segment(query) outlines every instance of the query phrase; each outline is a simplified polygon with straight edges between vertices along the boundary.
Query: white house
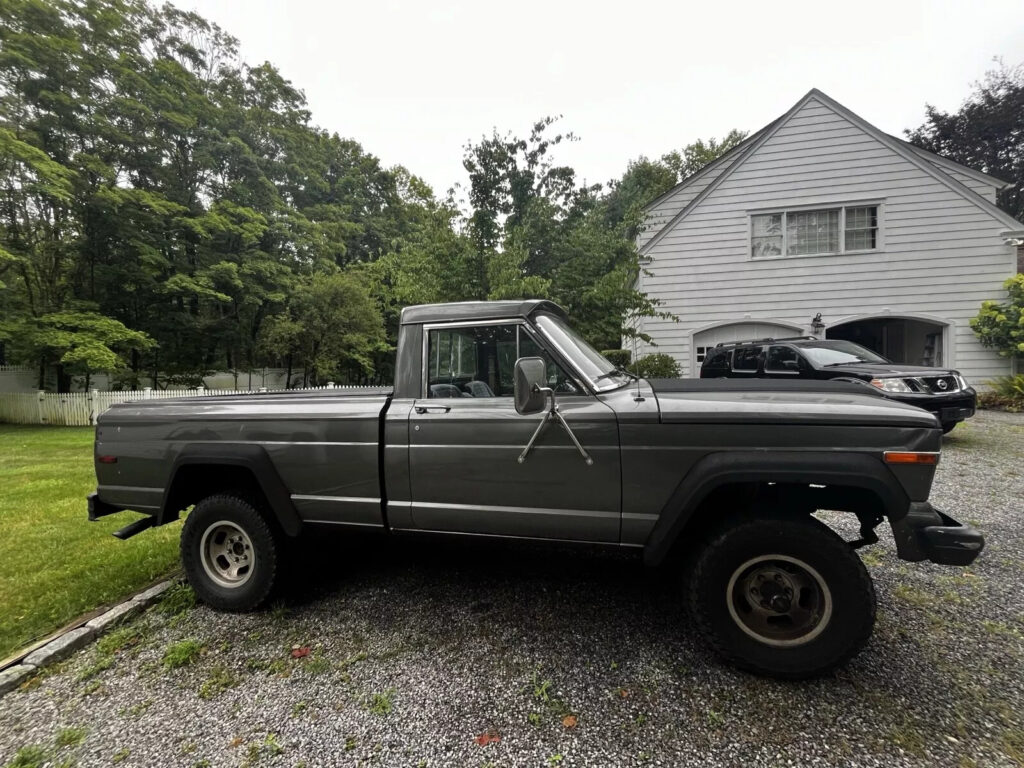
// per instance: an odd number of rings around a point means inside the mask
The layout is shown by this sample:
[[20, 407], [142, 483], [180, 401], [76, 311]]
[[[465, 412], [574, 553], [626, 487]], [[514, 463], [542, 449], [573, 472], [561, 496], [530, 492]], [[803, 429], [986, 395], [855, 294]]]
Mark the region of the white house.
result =
[[640, 287], [678, 320], [645, 319], [640, 326], [658, 346], [637, 351], [669, 353], [680, 362], [684, 376], [697, 376], [706, 350], [721, 341], [810, 334], [856, 341], [898, 362], [952, 366], [977, 383], [1010, 372], [1010, 362], [980, 345], [968, 324], [983, 300], [1005, 298], [1002, 282], [1017, 271], [1017, 239], [1024, 237], [1024, 226], [995, 206], [995, 193], [1007, 183], [920, 149], [880, 131], [818, 90], [812, 90], [785, 114], [651, 203], [638, 245], [648, 273], [640, 277]]

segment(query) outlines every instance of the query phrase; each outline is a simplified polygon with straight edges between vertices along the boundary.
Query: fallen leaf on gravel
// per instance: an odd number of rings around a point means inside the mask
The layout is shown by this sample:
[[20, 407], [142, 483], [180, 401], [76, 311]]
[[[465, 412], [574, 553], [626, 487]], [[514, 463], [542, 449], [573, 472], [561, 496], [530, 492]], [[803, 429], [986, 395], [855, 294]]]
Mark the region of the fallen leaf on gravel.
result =
[[622, 688], [623, 689], [619, 689], [618, 693], [621, 698], [628, 698], [630, 692], [626, 689]]
[[501, 738], [499, 734], [492, 729], [484, 732], [476, 737], [476, 743], [481, 746], [485, 746], [491, 743], [499, 742]]
[[242, 745], [245, 741], [240, 737], [236, 737], [231, 740], [230, 747], [237, 747]]
[[576, 727], [578, 720], [576, 715], [571, 714], [564, 717], [562, 721], [563, 726], [568, 729], [571, 729]]
[[291, 652], [291, 657], [295, 659], [305, 657], [309, 655], [311, 651], [310, 647], [304, 647], [294, 646]]

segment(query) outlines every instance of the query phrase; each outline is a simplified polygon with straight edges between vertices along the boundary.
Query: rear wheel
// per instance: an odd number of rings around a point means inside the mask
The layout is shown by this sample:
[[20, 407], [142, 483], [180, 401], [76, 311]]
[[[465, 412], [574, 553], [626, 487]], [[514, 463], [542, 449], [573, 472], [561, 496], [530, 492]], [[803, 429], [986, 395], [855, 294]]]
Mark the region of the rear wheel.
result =
[[820, 675], [847, 661], [868, 641], [875, 621], [875, 596], [872, 582], [860, 559], [845, 541], [816, 519], [809, 517], [788, 519], [760, 519], [740, 521], [713, 534], [697, 558], [688, 586], [691, 611], [705, 638], [724, 658], [747, 670], [776, 677], [794, 679]]
[[181, 559], [189, 581], [201, 600], [219, 610], [238, 612], [251, 610], [259, 606], [271, 592], [277, 576], [280, 546], [274, 532], [258, 509], [248, 500], [231, 494], [209, 496], [199, 502], [186, 519], [181, 538]]

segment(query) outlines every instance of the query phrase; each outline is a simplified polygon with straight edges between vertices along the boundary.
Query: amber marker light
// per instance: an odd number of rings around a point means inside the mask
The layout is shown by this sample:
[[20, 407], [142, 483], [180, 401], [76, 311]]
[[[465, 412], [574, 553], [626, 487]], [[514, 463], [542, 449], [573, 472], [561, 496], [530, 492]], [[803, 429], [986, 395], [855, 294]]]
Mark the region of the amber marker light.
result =
[[916, 464], [937, 465], [939, 458], [939, 453], [935, 452], [897, 452], [889, 451], [884, 453], [884, 462], [891, 464]]

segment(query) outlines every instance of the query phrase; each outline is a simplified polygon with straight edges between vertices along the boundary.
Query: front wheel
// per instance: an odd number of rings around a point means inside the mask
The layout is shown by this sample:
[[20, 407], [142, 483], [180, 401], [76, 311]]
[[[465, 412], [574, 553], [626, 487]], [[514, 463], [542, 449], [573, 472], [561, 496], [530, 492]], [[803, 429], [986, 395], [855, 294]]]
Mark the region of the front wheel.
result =
[[846, 662], [866, 643], [873, 629], [876, 609], [874, 586], [861, 560], [843, 539], [813, 517], [800, 518], [743, 520], [717, 531], [698, 555], [688, 587], [691, 612], [703, 635], [722, 656], [743, 669], [774, 677], [796, 679], [820, 675]]
[[189, 582], [201, 600], [216, 609], [233, 612], [249, 611], [259, 606], [271, 592], [278, 572], [279, 546], [274, 532], [258, 509], [246, 499], [230, 494], [210, 496], [200, 501], [186, 519], [181, 536], [181, 558]]

